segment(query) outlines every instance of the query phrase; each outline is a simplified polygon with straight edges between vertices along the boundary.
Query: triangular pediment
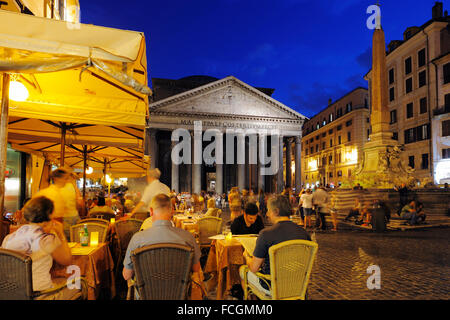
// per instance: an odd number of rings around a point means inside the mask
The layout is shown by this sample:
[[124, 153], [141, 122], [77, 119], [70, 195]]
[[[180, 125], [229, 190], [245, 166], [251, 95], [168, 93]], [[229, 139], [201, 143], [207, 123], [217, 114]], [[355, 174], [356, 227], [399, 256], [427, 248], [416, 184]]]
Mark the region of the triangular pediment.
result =
[[227, 115], [264, 118], [301, 120], [306, 117], [253, 87], [239, 80], [232, 76], [206, 84], [206, 85], [181, 93], [150, 104], [150, 112], [190, 114], [227, 116]]

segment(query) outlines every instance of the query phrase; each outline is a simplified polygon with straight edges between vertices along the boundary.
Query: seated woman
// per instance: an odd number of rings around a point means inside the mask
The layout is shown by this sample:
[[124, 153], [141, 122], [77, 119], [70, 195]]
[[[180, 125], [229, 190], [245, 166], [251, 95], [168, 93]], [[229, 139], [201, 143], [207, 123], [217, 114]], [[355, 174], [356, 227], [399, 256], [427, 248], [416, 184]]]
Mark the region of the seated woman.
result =
[[106, 205], [105, 198], [99, 195], [97, 205], [90, 210], [89, 213], [89, 217], [94, 218], [98, 215], [102, 215], [105, 219], [115, 218], [115, 214], [113, 210], [108, 206]]
[[[51, 216], [54, 210], [54, 206], [52, 201], [44, 196], [40, 196], [32, 199], [26, 203], [23, 209], [24, 216], [28, 223], [6, 237], [2, 244], [2, 248], [21, 252], [30, 256], [32, 260], [32, 277], [33, 291], [40, 291], [52, 289], [58, 287], [63, 287], [67, 280], [66, 278], [51, 279], [50, 270], [54, 261], [61, 265], [66, 266], [72, 264], [72, 258], [71, 251], [67, 243], [63, 228], [63, 224], [55, 220], [51, 220]], [[69, 300], [81, 291], [78, 289], [70, 289], [66, 287], [55, 293], [43, 294], [35, 299], [56, 300]]]
[[352, 209], [350, 209], [349, 214], [345, 217], [344, 221], [348, 221], [351, 219], [349, 218], [355, 217], [355, 221], [357, 220], [360, 214], [361, 208], [361, 204], [358, 198], [355, 198], [355, 203]]
[[210, 198], [207, 203], [207, 211], [205, 214], [205, 216], [221, 217], [220, 216], [223, 211], [215, 207], [215, 200], [214, 198]]
[[242, 204], [240, 200], [238, 199], [233, 199], [233, 200], [230, 205], [230, 216], [231, 222], [236, 218], [242, 215]]
[[371, 222], [372, 216], [370, 211], [368, 207], [368, 204], [364, 204], [360, 212], [360, 216], [359, 220], [356, 220], [355, 223], [356, 224], [364, 226], [367, 226], [372, 223]]

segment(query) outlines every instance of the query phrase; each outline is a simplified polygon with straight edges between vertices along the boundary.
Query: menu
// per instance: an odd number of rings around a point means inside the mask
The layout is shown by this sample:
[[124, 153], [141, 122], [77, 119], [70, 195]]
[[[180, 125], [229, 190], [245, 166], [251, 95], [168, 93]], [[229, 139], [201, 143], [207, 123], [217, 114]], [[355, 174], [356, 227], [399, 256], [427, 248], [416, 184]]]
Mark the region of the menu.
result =
[[257, 238], [256, 236], [234, 236], [233, 238], [240, 242], [246, 251], [251, 255], [253, 255], [254, 250], [256, 246], [256, 242]]

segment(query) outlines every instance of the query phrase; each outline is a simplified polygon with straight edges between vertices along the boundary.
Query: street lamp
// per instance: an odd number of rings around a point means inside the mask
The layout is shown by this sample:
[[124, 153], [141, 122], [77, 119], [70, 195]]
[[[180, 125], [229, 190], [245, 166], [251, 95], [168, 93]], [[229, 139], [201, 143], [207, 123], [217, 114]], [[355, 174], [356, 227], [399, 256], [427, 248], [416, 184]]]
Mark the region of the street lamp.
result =
[[20, 82], [16, 80], [12, 80], [10, 83], [9, 92], [9, 96], [10, 100], [16, 101], [18, 102], [25, 101], [29, 97], [29, 93], [27, 87], [26, 89], [25, 85]]
[[112, 180], [110, 176], [108, 175], [110, 174], [106, 174], [105, 176], [105, 180], [108, 184], [108, 198], [110, 195], [110, 187]]

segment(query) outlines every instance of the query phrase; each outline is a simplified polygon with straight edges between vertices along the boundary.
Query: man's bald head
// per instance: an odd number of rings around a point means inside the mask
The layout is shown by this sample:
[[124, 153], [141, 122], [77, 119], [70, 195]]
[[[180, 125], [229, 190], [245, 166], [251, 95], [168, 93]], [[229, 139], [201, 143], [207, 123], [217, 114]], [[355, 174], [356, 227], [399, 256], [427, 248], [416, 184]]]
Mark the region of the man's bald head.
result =
[[150, 211], [153, 218], [153, 221], [158, 220], [170, 220], [172, 216], [172, 205], [171, 200], [169, 196], [161, 193], [153, 197], [153, 198], [150, 205]]

